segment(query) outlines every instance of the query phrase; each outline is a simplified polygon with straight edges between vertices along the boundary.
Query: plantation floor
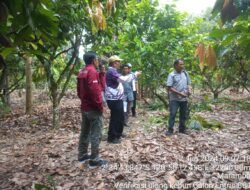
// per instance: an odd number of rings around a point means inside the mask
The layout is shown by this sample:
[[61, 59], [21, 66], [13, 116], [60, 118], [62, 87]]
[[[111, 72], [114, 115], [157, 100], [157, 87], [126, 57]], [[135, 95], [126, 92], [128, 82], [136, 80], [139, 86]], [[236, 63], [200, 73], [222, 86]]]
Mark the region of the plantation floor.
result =
[[210, 189], [222, 189], [250, 189], [250, 111], [240, 111], [217, 109], [212, 112], [200, 112], [199, 114], [207, 118], [219, 119], [226, 127], [220, 130], [191, 131], [189, 136], [176, 133], [170, 137], [164, 136], [165, 124], [153, 122], [155, 118], [163, 116], [165, 112], [155, 111], [149, 111], [141, 107], [138, 111], [138, 116], [130, 120], [130, 127], [125, 129], [127, 137], [123, 139], [121, 144], [116, 145], [108, 144], [105, 139], [108, 121], [108, 110], [105, 114], [104, 123], [104, 137], [100, 148], [102, 157], [110, 162], [105, 168], [88, 169], [87, 164], [80, 164], [77, 160], [77, 150], [80, 125], [79, 100], [73, 96], [68, 96], [63, 100], [61, 108], [61, 128], [56, 130], [51, 129], [51, 112], [47, 102], [36, 103], [34, 112], [31, 116], [23, 115], [23, 109], [17, 106], [11, 115], [1, 120], [0, 133], [0, 189], [8, 190], [27, 189], [32, 189], [32, 185], [36, 183], [43, 184], [59, 190], [96, 189], [104, 190], [121, 189]]

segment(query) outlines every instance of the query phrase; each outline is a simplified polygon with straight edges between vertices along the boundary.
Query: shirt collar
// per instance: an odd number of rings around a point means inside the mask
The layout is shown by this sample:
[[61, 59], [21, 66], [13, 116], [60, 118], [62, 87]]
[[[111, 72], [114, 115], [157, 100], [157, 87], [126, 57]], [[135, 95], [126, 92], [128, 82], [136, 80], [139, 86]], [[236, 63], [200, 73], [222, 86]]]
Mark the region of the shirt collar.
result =
[[91, 68], [96, 69], [94, 65], [92, 64], [88, 64], [90, 65], [86, 65], [86, 68]]
[[179, 73], [175, 70], [174, 69], [174, 74], [181, 74], [181, 73], [185, 71], [183, 70]]

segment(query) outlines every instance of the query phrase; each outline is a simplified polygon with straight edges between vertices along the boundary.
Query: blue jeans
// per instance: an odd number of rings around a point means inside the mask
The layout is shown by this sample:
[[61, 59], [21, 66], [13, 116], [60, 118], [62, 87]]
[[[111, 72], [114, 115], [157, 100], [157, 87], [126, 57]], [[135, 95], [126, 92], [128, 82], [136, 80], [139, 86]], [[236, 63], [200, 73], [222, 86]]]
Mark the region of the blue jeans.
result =
[[170, 104], [169, 109], [170, 113], [168, 129], [171, 132], [173, 132], [173, 129], [175, 121], [176, 114], [178, 110], [179, 109], [180, 109], [179, 116], [179, 132], [184, 132], [186, 127], [185, 128], [185, 124], [187, 117], [187, 101], [170, 101]]

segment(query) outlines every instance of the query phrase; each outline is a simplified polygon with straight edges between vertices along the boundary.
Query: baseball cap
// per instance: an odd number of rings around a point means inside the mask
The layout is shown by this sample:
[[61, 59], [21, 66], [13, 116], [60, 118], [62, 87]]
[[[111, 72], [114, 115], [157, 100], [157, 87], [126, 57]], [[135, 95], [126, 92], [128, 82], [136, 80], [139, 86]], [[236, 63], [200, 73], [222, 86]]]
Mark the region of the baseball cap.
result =
[[127, 63], [128, 67], [131, 68], [132, 66], [132, 64], [131, 63]]
[[108, 59], [109, 64], [110, 63], [112, 63], [116, 61], [121, 61], [123, 60], [116, 55], [114, 55], [112, 56]]

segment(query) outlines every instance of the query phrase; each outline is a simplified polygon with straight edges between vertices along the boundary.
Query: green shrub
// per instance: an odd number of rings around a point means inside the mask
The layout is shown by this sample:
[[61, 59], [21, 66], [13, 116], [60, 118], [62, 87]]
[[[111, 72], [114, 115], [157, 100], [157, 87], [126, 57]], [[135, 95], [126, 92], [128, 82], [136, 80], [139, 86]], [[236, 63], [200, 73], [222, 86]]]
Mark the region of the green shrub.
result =
[[189, 123], [188, 127], [192, 129], [200, 130], [204, 128], [208, 129], [212, 129], [217, 130], [224, 128], [224, 125], [220, 122], [214, 119], [212, 119], [208, 120], [203, 117], [199, 115], [193, 115]]

